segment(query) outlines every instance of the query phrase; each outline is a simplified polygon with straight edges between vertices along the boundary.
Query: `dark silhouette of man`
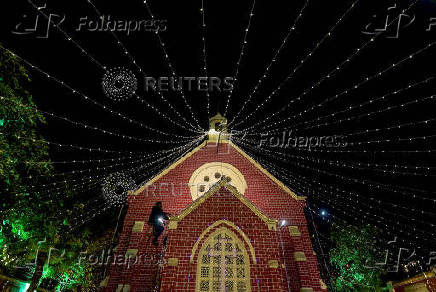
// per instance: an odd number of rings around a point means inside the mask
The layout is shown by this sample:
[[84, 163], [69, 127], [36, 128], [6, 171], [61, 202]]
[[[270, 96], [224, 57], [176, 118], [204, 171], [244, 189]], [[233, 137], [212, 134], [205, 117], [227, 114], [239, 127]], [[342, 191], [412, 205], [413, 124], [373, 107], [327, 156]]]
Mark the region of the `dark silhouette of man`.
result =
[[[163, 212], [162, 207], [162, 202], [156, 202], [155, 206], [153, 206], [152, 210], [149, 217], [148, 224], [153, 226], [154, 230], [153, 229], [154, 233], [153, 243], [156, 247], [158, 244], [158, 239], [164, 230], [164, 221], [162, 220], [169, 220], [168, 215], [167, 213]], [[166, 242], [166, 237], [164, 240], [164, 245]]]

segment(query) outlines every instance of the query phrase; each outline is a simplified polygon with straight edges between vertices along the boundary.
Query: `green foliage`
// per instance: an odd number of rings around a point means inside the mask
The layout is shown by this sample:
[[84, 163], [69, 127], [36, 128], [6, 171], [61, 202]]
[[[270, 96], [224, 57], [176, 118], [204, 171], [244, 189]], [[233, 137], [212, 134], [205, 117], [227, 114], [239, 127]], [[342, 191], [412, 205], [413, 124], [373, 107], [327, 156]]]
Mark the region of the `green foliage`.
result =
[[380, 234], [379, 230], [370, 225], [361, 226], [343, 225], [334, 225], [331, 233], [331, 237], [336, 246], [330, 250], [330, 262], [337, 272], [337, 276], [332, 282], [331, 291], [381, 291], [381, 287], [382, 283], [381, 279], [382, 271], [376, 267], [375, 263], [383, 261], [383, 255], [377, 250], [380, 250], [378, 239]]
[[11, 208], [21, 197], [26, 195], [26, 189], [25, 185], [31, 181], [24, 182], [24, 177], [31, 176], [37, 177], [49, 175], [52, 167], [49, 161], [48, 148], [46, 143], [37, 133], [37, 126], [45, 122], [44, 117], [37, 110], [30, 94], [24, 88], [30, 80], [26, 70], [12, 54], [3, 50], [0, 54], [0, 109], [0, 188], [2, 195], [0, 210], [6, 210]]
[[[16, 275], [17, 271], [22, 278], [23, 273], [22, 269], [16, 269], [17, 266], [26, 266], [30, 263], [34, 262], [37, 250], [47, 253], [52, 249], [49, 261], [46, 261], [40, 283], [52, 278], [57, 284], [56, 291], [64, 291], [79, 285], [86, 287], [93, 287], [98, 280], [94, 271], [95, 267], [90, 266], [85, 263], [79, 263], [80, 253], [84, 251], [95, 251], [105, 249], [110, 236], [92, 237], [90, 233], [86, 231], [73, 235], [68, 234], [60, 235], [62, 230], [69, 225], [68, 217], [80, 215], [80, 204], [75, 204], [77, 194], [65, 188], [60, 190], [65, 194], [55, 197], [49, 192], [38, 192], [30, 186], [50, 182], [53, 168], [49, 158], [48, 145], [38, 133], [38, 127], [46, 122], [44, 118], [37, 108], [26, 88], [30, 80], [26, 70], [15, 56], [7, 51], [1, 49], [0, 54], [0, 194], [0, 269], [2, 273]], [[26, 276], [30, 278], [35, 269], [34, 265], [29, 268]], [[105, 230], [110, 233], [110, 229]]]

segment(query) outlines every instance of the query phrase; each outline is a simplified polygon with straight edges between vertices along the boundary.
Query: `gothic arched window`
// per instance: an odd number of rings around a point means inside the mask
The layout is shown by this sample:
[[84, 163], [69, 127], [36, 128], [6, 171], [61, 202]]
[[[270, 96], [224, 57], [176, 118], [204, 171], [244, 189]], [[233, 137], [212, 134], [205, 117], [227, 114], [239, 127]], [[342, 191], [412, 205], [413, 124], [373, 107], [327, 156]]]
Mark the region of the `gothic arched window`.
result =
[[219, 292], [223, 291], [246, 292], [251, 292], [250, 281], [250, 263], [248, 254], [243, 243], [232, 231], [225, 227], [221, 227], [211, 234], [203, 244], [198, 254], [197, 260], [196, 291], [213, 291]]

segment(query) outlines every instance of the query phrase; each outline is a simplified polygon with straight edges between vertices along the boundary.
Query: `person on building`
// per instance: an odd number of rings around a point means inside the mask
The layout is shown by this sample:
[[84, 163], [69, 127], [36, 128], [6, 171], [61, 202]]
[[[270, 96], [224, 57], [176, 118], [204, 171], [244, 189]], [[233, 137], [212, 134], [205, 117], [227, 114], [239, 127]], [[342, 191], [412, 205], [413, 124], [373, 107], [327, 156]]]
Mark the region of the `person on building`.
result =
[[[148, 224], [152, 226], [153, 226], [153, 231], [154, 235], [153, 239], [153, 243], [156, 247], [158, 244], [158, 239], [164, 230], [164, 220], [169, 220], [168, 215], [170, 214], [165, 213], [162, 208], [162, 202], [156, 202], [155, 206], [152, 207], [152, 210], [149, 217]], [[165, 238], [163, 243], [165, 244], [166, 242], [166, 238]]]

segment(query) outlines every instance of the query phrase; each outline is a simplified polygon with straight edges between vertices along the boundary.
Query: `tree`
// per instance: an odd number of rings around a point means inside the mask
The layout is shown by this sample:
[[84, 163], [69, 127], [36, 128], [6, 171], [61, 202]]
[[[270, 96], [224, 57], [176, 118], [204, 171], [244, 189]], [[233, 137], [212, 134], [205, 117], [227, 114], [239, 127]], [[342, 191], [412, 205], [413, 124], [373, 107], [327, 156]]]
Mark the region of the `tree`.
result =
[[[38, 127], [46, 122], [43, 115], [39, 112], [30, 94], [26, 89], [30, 81], [28, 73], [17, 57], [0, 47], [0, 191], [1, 195], [0, 216], [0, 272], [26, 280], [32, 279], [31, 289], [36, 288], [39, 284], [50, 286], [58, 291], [65, 291], [80, 285], [88, 291], [96, 290], [100, 276], [104, 270], [102, 266], [94, 266], [79, 261], [82, 252], [98, 254], [104, 249], [109, 248], [113, 232], [113, 218], [106, 220], [107, 224], [95, 226], [91, 224], [83, 227], [72, 234], [63, 231], [69, 228], [69, 219], [76, 217], [83, 212], [83, 204], [79, 203], [84, 198], [66, 185], [57, 190], [61, 195], [53, 196], [50, 191], [46, 191], [34, 186], [53, 181], [53, 167], [49, 157], [49, 149], [47, 144], [38, 132]], [[54, 252], [48, 257], [50, 249]], [[36, 261], [37, 265], [28, 265]]]
[[[39, 194], [30, 195], [31, 184], [35, 184], [41, 179], [47, 178], [50, 174], [52, 167], [49, 158], [47, 143], [38, 135], [37, 130], [38, 125], [45, 123], [45, 119], [36, 108], [31, 96], [25, 88], [30, 81], [27, 71], [13, 54], [3, 49], [0, 54], [0, 181], [1, 199], [0, 212], [1, 216], [0, 227], [0, 240], [3, 256], [0, 260], [3, 269], [18, 265], [20, 260], [28, 258], [27, 251], [36, 244], [36, 238], [33, 234], [43, 232], [51, 224], [49, 218], [43, 216], [47, 212], [42, 212], [37, 215], [39, 211], [54, 207], [43, 203]], [[26, 178], [33, 175], [32, 180]]]
[[376, 267], [375, 263], [383, 262], [383, 255], [379, 251], [380, 244], [379, 240], [380, 236], [380, 231], [373, 226], [369, 225], [362, 226], [344, 225], [334, 225], [331, 234], [331, 240], [335, 243], [335, 247], [330, 250], [330, 263], [336, 271], [336, 276], [331, 282], [333, 287], [331, 287], [332, 291], [381, 291], [381, 287], [382, 283], [381, 278], [383, 271]]

